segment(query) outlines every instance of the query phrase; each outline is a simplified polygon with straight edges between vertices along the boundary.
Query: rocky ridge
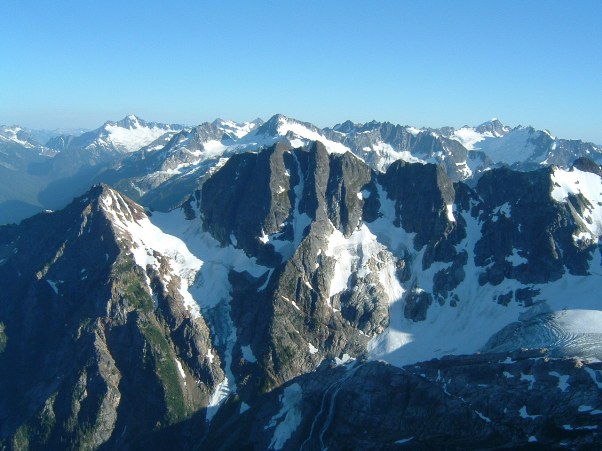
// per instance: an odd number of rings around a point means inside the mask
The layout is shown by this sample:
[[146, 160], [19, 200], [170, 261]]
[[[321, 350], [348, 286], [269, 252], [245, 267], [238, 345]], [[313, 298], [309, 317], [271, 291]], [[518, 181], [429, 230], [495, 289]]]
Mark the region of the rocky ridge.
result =
[[[300, 149], [282, 142], [259, 152], [235, 153], [194, 191], [180, 210], [151, 215], [119, 193], [101, 185], [60, 212], [35, 216], [18, 226], [3, 226], [0, 274], [5, 291], [0, 303], [5, 348], [0, 358], [7, 393], [31, 393], [24, 404], [11, 397], [1, 407], [4, 443], [69, 443], [73, 446], [130, 445], [139, 441], [141, 431], [157, 431], [149, 439], [201, 440], [209, 423], [208, 441], [227, 422], [223, 416], [233, 408], [244, 415], [234, 417], [239, 432], [252, 420], [270, 429], [299, 415], [243, 416], [264, 404], [273, 410], [279, 394], [310, 403], [327, 395], [323, 380], [346, 384], [345, 374], [358, 374], [352, 392], [376, 376], [397, 378], [408, 371], [397, 367], [449, 355], [516, 351], [519, 347], [548, 348], [547, 359], [600, 358], [599, 304], [591, 294], [599, 283], [601, 263], [599, 241], [602, 231], [602, 181], [599, 167], [590, 160], [580, 160], [569, 170], [553, 167], [527, 173], [504, 168], [488, 170], [474, 187], [452, 180], [440, 166], [394, 161], [385, 172], [374, 171], [355, 155], [333, 151], [319, 142]], [[539, 424], [516, 437], [484, 426], [483, 444], [520, 444], [531, 437], [548, 441]], [[40, 340], [49, 346], [36, 352], [54, 364], [44, 366], [44, 373], [20, 377], [29, 361], [19, 357]], [[297, 425], [288, 437], [271, 435], [270, 447], [296, 446], [294, 430], [314, 441], [325, 438]], [[449, 404], [447, 389], [412, 380], [407, 383], [434, 397], [433, 406]], [[569, 415], [566, 424], [580, 429], [585, 444], [595, 438], [596, 429]], [[453, 380], [471, 379], [461, 360], [452, 356]], [[307, 401], [293, 388], [295, 379], [316, 387]], [[416, 443], [436, 443], [448, 434], [439, 429], [418, 438]], [[435, 369], [447, 368], [441, 361], [420, 367], [432, 382]], [[101, 400], [79, 417], [85, 398]], [[515, 424], [498, 412], [498, 429]], [[573, 378], [563, 363], [551, 371]], [[598, 366], [586, 365], [596, 387]], [[98, 391], [80, 377], [94, 374]], [[460, 403], [463, 418], [472, 418], [474, 411]], [[508, 387], [504, 378], [491, 382], [502, 392]], [[365, 360], [385, 360], [395, 365], [363, 364]], [[330, 372], [321, 370], [331, 362], [343, 366]], [[142, 378], [151, 386], [137, 388], [133, 382]], [[477, 409], [490, 420], [491, 407]], [[507, 372], [521, 375], [522, 363]], [[54, 407], [54, 399], [63, 399], [60, 412]], [[483, 355], [492, 365], [501, 358]], [[8, 371], [14, 361], [24, 369]], [[557, 421], [566, 421], [558, 413], [549, 412]], [[265, 433], [254, 446], [264, 447]], [[60, 357], [82, 354], [81, 360]], [[350, 443], [363, 443], [355, 435]], [[89, 261], [103, 264], [88, 268]]]

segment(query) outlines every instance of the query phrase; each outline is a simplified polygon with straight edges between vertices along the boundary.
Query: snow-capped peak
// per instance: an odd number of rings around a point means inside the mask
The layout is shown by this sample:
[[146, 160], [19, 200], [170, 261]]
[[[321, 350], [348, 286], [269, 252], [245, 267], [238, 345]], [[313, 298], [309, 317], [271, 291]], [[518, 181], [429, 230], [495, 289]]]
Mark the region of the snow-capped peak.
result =
[[333, 130], [340, 133], [345, 133], [345, 134], [353, 132], [358, 126], [358, 125], [349, 120], [346, 121], [335, 125], [332, 129]]
[[133, 114], [130, 114], [120, 121], [114, 122], [107, 122], [96, 132], [98, 136], [97, 141], [102, 144], [112, 145], [116, 149], [122, 152], [134, 152], [151, 143], [166, 133], [172, 133], [181, 130], [183, 127], [179, 125], [171, 125], [152, 122], [147, 122]]
[[483, 134], [488, 133], [495, 137], [499, 137], [503, 136], [509, 132], [511, 128], [507, 126], [504, 126], [500, 120], [496, 118], [492, 118], [492, 119], [479, 125], [479, 126], [475, 127], [476, 131]]
[[15, 125], [11, 126], [0, 126], [0, 141], [7, 141], [15, 143], [27, 148], [38, 147], [40, 144], [36, 142], [31, 135], [31, 133], [19, 126]]
[[234, 138], [239, 139], [246, 135], [264, 123], [260, 118], [253, 121], [249, 122], [240, 123], [232, 121], [222, 119], [218, 118], [212, 124], [217, 127], [225, 131], [229, 135]]
[[326, 137], [321, 130], [309, 123], [299, 121], [287, 117], [281, 114], [276, 114], [256, 130], [256, 135], [273, 138], [286, 137], [293, 147], [299, 147], [305, 145], [310, 141], [318, 141], [323, 143], [329, 153], [344, 153], [351, 150], [343, 144], [331, 140]]
[[132, 129], [133, 128], [139, 128], [145, 126], [146, 126], [146, 122], [137, 117], [137, 116], [133, 114], [130, 114], [123, 119], [115, 123], [118, 125], [124, 128]]

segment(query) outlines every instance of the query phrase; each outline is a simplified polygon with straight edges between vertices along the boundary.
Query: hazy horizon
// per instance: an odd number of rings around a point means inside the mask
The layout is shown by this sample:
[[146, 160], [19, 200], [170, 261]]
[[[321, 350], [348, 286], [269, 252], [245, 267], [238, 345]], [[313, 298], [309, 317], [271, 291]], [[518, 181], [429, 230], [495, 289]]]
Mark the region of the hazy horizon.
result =
[[358, 1], [336, 2], [195, 2], [179, 0], [168, 5], [156, 0], [139, 5], [108, 0], [91, 4], [65, 0], [45, 4], [29, 0], [7, 0], [3, 5], [5, 31], [0, 47], [6, 63], [0, 73], [0, 124], [50, 130], [57, 128], [97, 128], [108, 120], [118, 120], [131, 113], [149, 121], [194, 125], [220, 117], [241, 122], [278, 113], [324, 127], [349, 119], [355, 122], [384, 121], [419, 127], [477, 125], [496, 116], [506, 125], [530, 125], [564, 138], [602, 143], [602, 113], [599, 107], [602, 90], [602, 61], [597, 57], [601, 41], [602, 4], [591, 0], [575, 4], [508, 1], [502, 2], [381, 2], [369, 5]]

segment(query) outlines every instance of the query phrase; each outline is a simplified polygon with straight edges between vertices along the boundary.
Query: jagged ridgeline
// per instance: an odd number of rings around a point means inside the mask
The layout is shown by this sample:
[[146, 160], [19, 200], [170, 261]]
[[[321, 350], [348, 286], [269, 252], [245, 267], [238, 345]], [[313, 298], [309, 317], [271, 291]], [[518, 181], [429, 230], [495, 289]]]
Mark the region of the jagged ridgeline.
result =
[[591, 143], [554, 137], [547, 131], [521, 126], [509, 127], [494, 119], [473, 127], [416, 128], [411, 126], [372, 121], [364, 124], [347, 121], [330, 128], [320, 128], [310, 123], [276, 114], [265, 123], [260, 119], [242, 123], [219, 119], [192, 127], [151, 122], [130, 115], [119, 121], [109, 121], [92, 131], [58, 135], [54, 132], [29, 130], [18, 126], [0, 126], [0, 177], [4, 182], [0, 187], [0, 223], [19, 221], [44, 209], [62, 209], [75, 196], [83, 192], [93, 183], [106, 183], [142, 205], [161, 211], [169, 211], [180, 206], [199, 185], [233, 155], [268, 147], [278, 142], [285, 142], [293, 147], [308, 146], [314, 141], [322, 142], [330, 154], [351, 152], [377, 171], [384, 172], [397, 160], [439, 164], [452, 181], [464, 181], [472, 185], [481, 174], [493, 168], [507, 166], [517, 170], [528, 171], [554, 164], [563, 169], [569, 169], [576, 158], [587, 157], [599, 164], [602, 160], [602, 148]]
[[454, 181], [440, 165], [394, 161], [381, 173], [356, 156], [314, 142], [303, 149], [282, 142], [258, 152], [235, 153], [201, 181], [181, 207], [167, 213], [147, 211], [113, 188], [99, 184], [61, 211], [40, 214], [0, 231], [0, 445], [9, 448], [79, 448], [336, 449], [511, 447], [542, 445], [592, 446], [597, 443], [602, 414], [601, 314], [597, 291], [601, 281], [602, 183], [600, 168], [592, 160], [580, 159], [570, 168], [546, 167], [526, 173], [504, 168], [487, 170], [473, 186]]

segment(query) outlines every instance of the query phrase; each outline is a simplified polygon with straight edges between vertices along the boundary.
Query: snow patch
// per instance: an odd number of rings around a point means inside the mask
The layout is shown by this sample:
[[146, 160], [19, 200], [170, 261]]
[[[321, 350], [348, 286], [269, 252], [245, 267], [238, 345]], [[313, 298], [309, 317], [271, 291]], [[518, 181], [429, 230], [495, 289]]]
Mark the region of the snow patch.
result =
[[297, 136], [307, 140], [321, 142], [326, 148], [329, 153], [344, 153], [350, 151], [349, 148], [340, 143], [332, 141], [317, 132], [311, 130], [299, 123], [289, 121], [285, 121], [278, 126], [278, 133], [283, 136], [290, 132]]
[[478, 132], [473, 128], [468, 127], [464, 127], [460, 129], [455, 131], [450, 138], [458, 141], [468, 150], [474, 150], [476, 144], [482, 141], [487, 137], [493, 137], [490, 133], [483, 134]]
[[598, 429], [598, 425], [591, 425], [581, 426], [575, 427], [568, 424], [564, 424], [566, 425], [563, 425], [563, 429], [568, 430], [594, 430]]
[[527, 259], [519, 254], [517, 249], [515, 248], [514, 247], [511, 255], [506, 257], [506, 261], [510, 263], [514, 266], [519, 266], [519, 265], [528, 263], [528, 259]]
[[492, 421], [491, 419], [483, 414], [477, 410], [473, 411], [482, 419], [487, 423], [491, 423]]
[[448, 220], [451, 222], [455, 222], [454, 212], [454, 208], [453, 204], [447, 204], [446, 207], [446, 211]]
[[108, 124], [104, 127], [108, 134], [106, 139], [112, 143], [117, 147], [128, 152], [134, 152], [149, 144], [170, 131], [170, 129], [156, 127], [146, 127], [138, 122], [135, 122], [132, 128], [125, 128], [118, 125]]
[[526, 405], [522, 405], [524, 406], [518, 412], [520, 416], [524, 419], [535, 419], [539, 417], [541, 417], [541, 415], [530, 415], [528, 414]]
[[558, 387], [562, 392], [566, 392], [566, 391], [570, 386], [567, 381], [568, 381], [569, 377], [568, 375], [561, 375], [560, 373], [553, 371], [554, 372], [549, 372], [549, 375], [556, 377], [559, 379], [558, 383]]
[[[551, 197], [558, 202], [567, 203], [569, 195], [582, 194], [591, 206], [584, 213], [581, 226], [587, 230], [594, 237], [598, 237], [602, 235], [602, 177], [592, 173], [579, 170], [575, 168], [569, 171], [556, 168], [553, 172], [551, 177], [553, 185]], [[586, 235], [583, 237], [591, 238]]]
[[343, 365], [351, 361], [356, 360], [353, 358], [348, 354], [344, 353], [342, 357], [343, 358], [339, 358], [335, 357], [335, 364], [338, 366]]
[[186, 376], [183, 367], [180, 361], [176, 358], [174, 359], [178, 369], [178, 371], [181, 377], [184, 381], [184, 385], [186, 385], [186, 380], [185, 382]]
[[408, 126], [407, 128], [406, 126], [406, 131], [414, 136], [417, 136], [420, 132], [421, 134], [422, 130], [412, 126]]
[[301, 423], [302, 417], [299, 407], [302, 401], [302, 388], [298, 383], [294, 383], [284, 389], [283, 393], [280, 397], [281, 410], [271, 418], [270, 422], [264, 429], [276, 427], [273, 434], [272, 439], [269, 445], [269, 449], [278, 450], [282, 449], [285, 444], [289, 439]]
[[[53, 281], [49, 279], [46, 279], [47, 283], [48, 283], [55, 293], [56, 294], [58, 294], [58, 286], [57, 282]], [[60, 281], [59, 282], [60, 284]]]
[[470, 150], [478, 150], [482, 151], [488, 155], [494, 163], [505, 163], [511, 165], [514, 163], [527, 160], [534, 154], [535, 146], [531, 141], [532, 137], [532, 129], [528, 128], [515, 128], [503, 136], [495, 136], [489, 132], [482, 134], [482, 139], [474, 140], [468, 144], [473, 146]]
[[528, 381], [529, 383], [529, 385], [528, 389], [531, 390], [533, 389], [534, 384], [536, 381], [535, 377], [533, 375], [525, 374], [521, 372], [521, 375], [520, 380], [523, 381]]
[[334, 228], [328, 240], [328, 245], [324, 255], [334, 258], [335, 262], [335, 266], [333, 278], [330, 282], [329, 295], [331, 297], [347, 289], [348, 287], [348, 280], [352, 273], [356, 272], [359, 277], [365, 277], [370, 271], [367, 263], [385, 248], [376, 240], [376, 236], [370, 232], [369, 228], [364, 224], [357, 228], [348, 239], [339, 230]]
[[243, 355], [243, 358], [248, 362], [253, 363], [257, 362], [257, 360], [253, 353], [251, 348], [250, 345], [244, 345], [246, 346], [241, 346], [241, 350]]

